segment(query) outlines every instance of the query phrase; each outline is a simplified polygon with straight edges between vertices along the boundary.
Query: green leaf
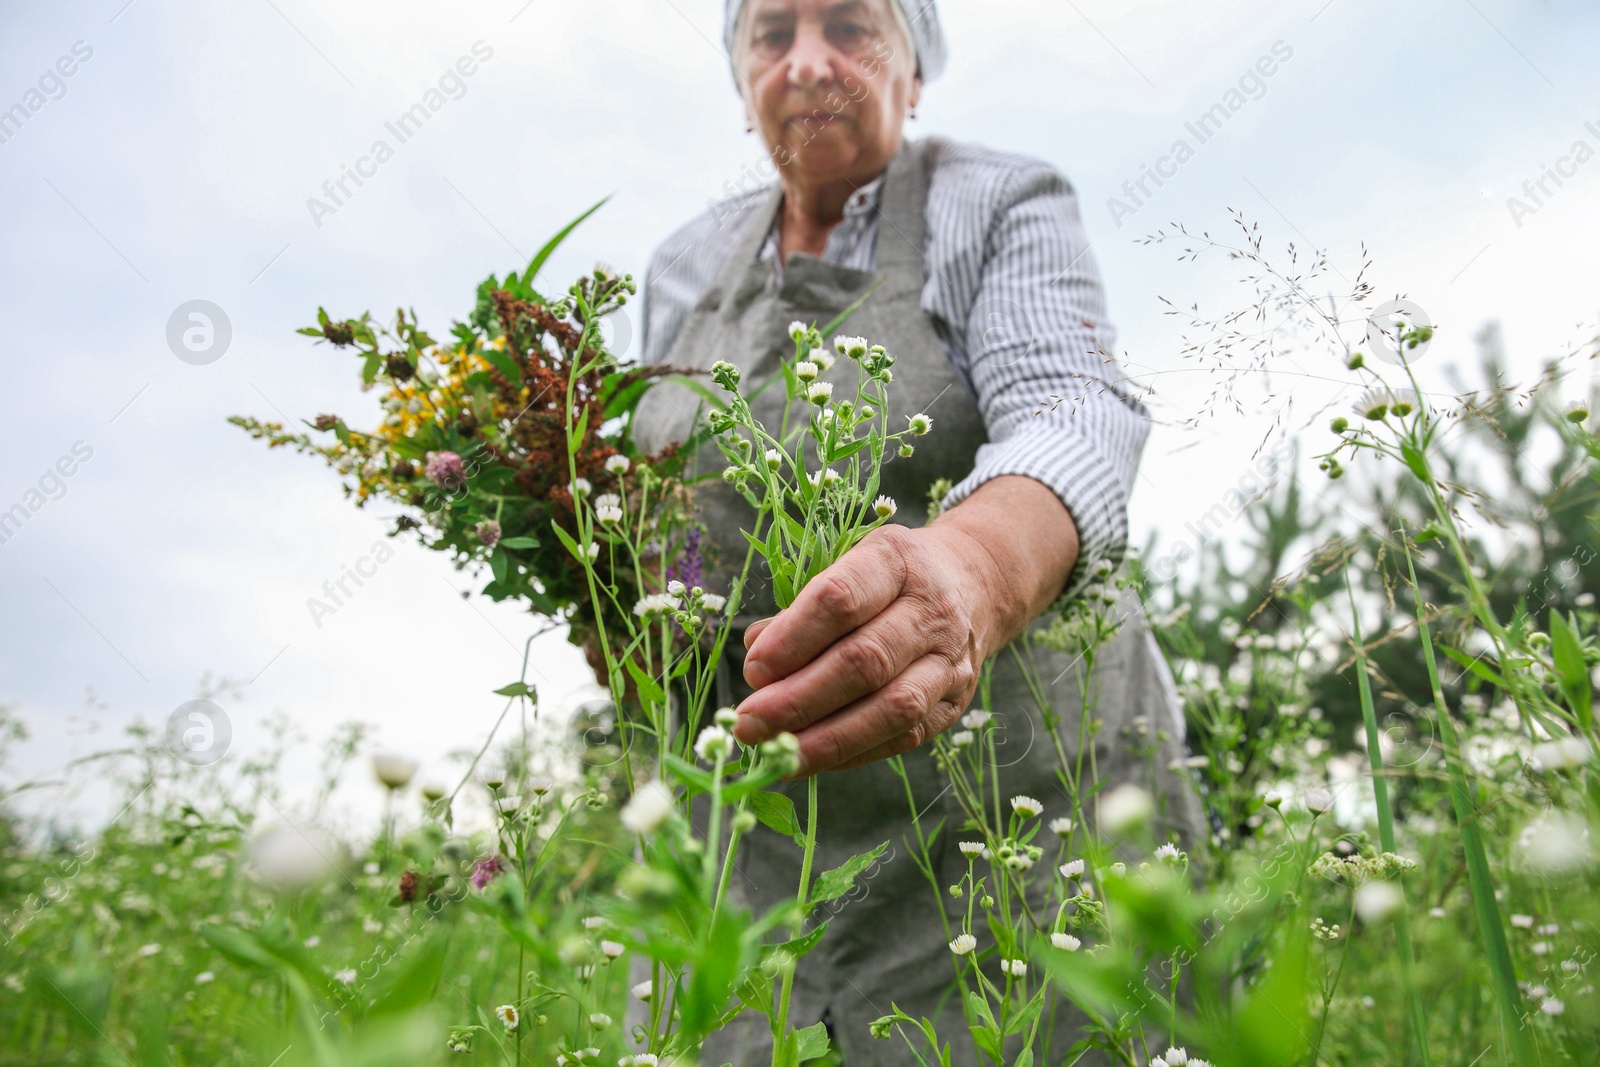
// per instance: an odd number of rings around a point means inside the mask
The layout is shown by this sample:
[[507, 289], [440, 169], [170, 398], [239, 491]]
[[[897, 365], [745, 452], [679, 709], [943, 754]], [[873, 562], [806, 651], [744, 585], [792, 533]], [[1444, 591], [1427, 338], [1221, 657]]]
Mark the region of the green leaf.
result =
[[803, 848], [805, 839], [799, 823], [793, 802], [787, 795], [768, 791], [759, 791], [751, 794], [748, 798], [750, 809], [762, 824], [779, 833], [791, 837]]
[[449, 940], [447, 927], [428, 939], [414, 951], [404, 957], [399, 968], [374, 1001], [371, 1010], [372, 1015], [395, 1014], [423, 1006], [434, 998], [442, 980]]
[[1424, 485], [1433, 486], [1433, 481], [1425, 455], [1406, 441], [1401, 441], [1401, 448], [1402, 457], [1407, 466]]
[[797, 1046], [797, 1062], [803, 1063], [826, 1055], [830, 1049], [825, 1023], [819, 1022], [796, 1032]]
[[857, 877], [873, 863], [887, 848], [890, 843], [886, 841], [872, 851], [854, 856], [839, 866], [821, 874], [814, 883], [806, 911], [811, 910], [817, 904], [840, 897], [851, 890]]
[[679, 1006], [683, 1032], [694, 1041], [708, 1032], [731, 998], [739, 976], [747, 965], [748, 955], [743, 949], [740, 933], [746, 917], [734, 915], [734, 909], [721, 909], [716, 915], [691, 967], [688, 988]]
[[1592, 729], [1593, 720], [1592, 690], [1587, 662], [1574, 626], [1558, 613], [1552, 611], [1550, 623], [1551, 651], [1554, 664], [1559, 675], [1561, 688], [1582, 729], [1588, 731]]
[[586, 440], [587, 426], [592, 409], [585, 406], [569, 438], [569, 454], [575, 454], [582, 446]]
[[687, 788], [690, 796], [700, 793], [709, 793], [712, 788], [712, 778], [709, 772], [693, 765], [672, 753], [663, 753], [661, 762], [662, 768]]
[[1466, 670], [1500, 688], [1509, 691], [1509, 685], [1503, 678], [1484, 663], [1482, 657], [1468, 657], [1463, 653], [1449, 647], [1441, 645], [1442, 650], [1452, 659]]
[[277, 964], [275, 957], [262, 946], [251, 933], [238, 928], [212, 924], [203, 924], [199, 931], [202, 938], [233, 964], [252, 970], [274, 969]]
[[624, 660], [624, 666], [634, 681], [638, 689], [641, 699], [648, 703], [659, 705], [665, 705], [665, 693], [660, 684], [653, 678], [645, 673], [634, 661], [631, 656]]
[[554, 236], [532, 257], [523, 273], [524, 279], [531, 279], [537, 274], [548, 259], [570, 234], [576, 228], [610, 199], [608, 195], [580, 214]]
[[516, 681], [493, 691], [495, 694], [511, 697], [525, 696], [536, 699], [536, 688], [522, 681]]
[[551, 525], [559, 540], [580, 563], [585, 561], [585, 556], [579, 548], [572, 536], [565, 531], [553, 518]]
[[522, 384], [523, 376], [520, 368], [512, 357], [503, 350], [487, 349], [481, 355], [514, 385]]
[[500, 547], [520, 550], [531, 549], [539, 547], [540, 543], [537, 539], [530, 536], [518, 536], [502, 539], [499, 543]]
[[509, 560], [504, 552], [497, 548], [492, 552], [489, 560], [491, 571], [496, 582], [503, 583], [506, 579]]
[[794, 960], [802, 958], [815, 948], [825, 935], [828, 927], [828, 921], [823, 921], [814, 928], [799, 936], [777, 946], [773, 946], [773, 951], [783, 950]]

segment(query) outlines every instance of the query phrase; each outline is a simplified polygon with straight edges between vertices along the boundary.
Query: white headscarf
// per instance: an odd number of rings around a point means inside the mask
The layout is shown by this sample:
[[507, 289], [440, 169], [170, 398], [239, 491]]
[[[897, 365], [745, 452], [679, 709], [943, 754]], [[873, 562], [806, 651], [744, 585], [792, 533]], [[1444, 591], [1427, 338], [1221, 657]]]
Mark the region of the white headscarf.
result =
[[[947, 46], [938, 14], [935, 0], [891, 0], [896, 15], [900, 16], [903, 28], [909, 28], [918, 62], [918, 73], [926, 84], [941, 74], [947, 62]], [[730, 59], [734, 56], [739, 17], [746, 5], [746, 0], [725, 0], [724, 44]]]

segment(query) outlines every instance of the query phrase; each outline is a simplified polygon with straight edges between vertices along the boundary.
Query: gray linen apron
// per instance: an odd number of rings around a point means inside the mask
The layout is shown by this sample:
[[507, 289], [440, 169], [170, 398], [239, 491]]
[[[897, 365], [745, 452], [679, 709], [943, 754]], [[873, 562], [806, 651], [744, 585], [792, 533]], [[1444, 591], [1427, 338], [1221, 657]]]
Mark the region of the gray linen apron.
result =
[[[797, 252], [789, 257], [780, 282], [774, 265], [757, 258], [781, 204], [781, 188], [773, 188], [754, 213], [715, 282], [700, 298], [666, 360], [675, 366], [708, 368], [719, 359], [739, 366], [746, 397], [793, 354], [787, 327], [793, 319], [824, 326], [882, 276], [885, 281], [839, 330], [886, 346], [898, 359], [890, 392], [892, 427], [919, 411], [930, 414], [934, 427], [909, 460], [893, 458], [882, 467], [882, 490], [900, 503], [895, 521], [914, 527], [923, 525], [928, 487], [938, 477], [964, 478], [988, 436], [980, 413], [920, 304], [928, 267], [923, 249], [929, 160], [939, 143], [932, 139], [904, 144], [888, 169], [882, 192], [875, 272], [861, 272]], [[898, 1006], [910, 1015], [934, 1018], [958, 1065], [979, 1064], [952, 988], [955, 972], [934, 890], [912, 860], [915, 838], [904, 784], [886, 762], [822, 776], [814, 872], [825, 871], [886, 841], [890, 847], [847, 898], [820, 907], [813, 920], [830, 923], [826, 937], [796, 968], [790, 1020], [796, 1028], [825, 1020], [848, 1066], [916, 1063], [903, 1041], [871, 1039], [867, 1024]], [[1195, 800], [1165, 767], [1183, 753], [1170, 674], [1144, 627], [1138, 599], [1129, 592], [1117, 606], [1128, 618], [1120, 634], [1100, 650], [1092, 684], [1097, 700], [1096, 756], [1102, 779], [1139, 781], [1166, 801], [1159, 822], [1191, 846], [1198, 818]], [[1046, 819], [1070, 811], [1037, 707], [1012, 656], [1005, 652], [995, 663], [989, 697], [1004, 737], [1002, 795], [1027, 794], [1044, 801]], [[796, 894], [802, 854], [789, 839], [759, 828], [742, 842], [731, 893], [759, 913]], [[903, 757], [925, 832], [946, 821], [931, 855], [942, 889], [961, 878], [967, 863], [956, 847], [962, 814], [925, 746]], [[707, 563], [708, 589], [724, 594], [742, 566], [747, 546], [739, 532], [753, 517], [749, 504], [718, 478], [697, 488], [697, 502], [718, 558]], [[735, 705], [751, 692], [742, 677], [743, 629], [777, 610], [757, 557], [720, 666], [714, 706]], [[634, 421], [635, 440], [647, 452], [686, 437], [699, 398], [676, 383], [664, 382], [641, 400]], [[1073, 659], [1035, 645], [1037, 676], [1060, 716], [1059, 730], [1069, 757], [1077, 750], [1080, 699]], [[765, 1017], [749, 1012], [705, 1044], [701, 1064], [768, 1064], [772, 1042]], [[751, 404], [757, 418], [776, 431], [784, 401], [780, 379]], [[825, 379], [853, 393], [855, 366], [842, 358]], [[1078, 1037], [1073, 1020], [1059, 1015], [1053, 1045], [1063, 1051]], [[701, 471], [719, 472], [727, 463], [715, 446], [706, 446], [699, 460]], [[805, 812], [805, 782], [780, 787]], [[978, 929], [980, 948], [994, 942]]]

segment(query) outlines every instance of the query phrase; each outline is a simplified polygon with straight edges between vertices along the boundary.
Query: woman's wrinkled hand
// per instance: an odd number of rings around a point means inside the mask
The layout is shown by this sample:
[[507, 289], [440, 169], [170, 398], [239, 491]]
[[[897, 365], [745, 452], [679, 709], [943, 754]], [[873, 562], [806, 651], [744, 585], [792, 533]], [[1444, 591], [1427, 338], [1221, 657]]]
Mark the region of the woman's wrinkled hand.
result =
[[1079, 559], [1078, 527], [1055, 491], [1029, 476], [1001, 475], [988, 480], [925, 528], [882, 525], [809, 583], [785, 611], [746, 630], [745, 680], [757, 691], [740, 704], [736, 735], [751, 744], [785, 729], [797, 734], [801, 748], [800, 775], [851, 768], [908, 751], [951, 726], [971, 701], [983, 662], [1016, 636], [1060, 594]]
[[799, 738], [802, 776], [826, 770], [844, 770], [908, 751], [944, 731], [964, 712], [973, 696], [997, 617], [992, 605], [1001, 588], [994, 559], [978, 539], [946, 523], [917, 529], [894, 525], [880, 527], [809, 583], [788, 608], [746, 630], [745, 680], [757, 691], [740, 704], [736, 737], [751, 745], [786, 730]]

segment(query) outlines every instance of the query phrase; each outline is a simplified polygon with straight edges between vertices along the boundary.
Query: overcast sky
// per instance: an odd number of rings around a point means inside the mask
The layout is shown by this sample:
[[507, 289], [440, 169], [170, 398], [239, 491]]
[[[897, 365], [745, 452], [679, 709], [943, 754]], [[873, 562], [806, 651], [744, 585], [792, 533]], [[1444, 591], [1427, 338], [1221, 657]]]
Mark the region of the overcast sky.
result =
[[[305, 602], [385, 532], [379, 515], [348, 506], [332, 473], [311, 460], [266, 449], [223, 421], [236, 412], [293, 422], [333, 410], [358, 425], [372, 416], [350, 357], [293, 334], [323, 304], [339, 316], [411, 306], [437, 334], [469, 310], [477, 281], [520, 265], [551, 232], [602, 195], [613, 195], [546, 269], [563, 280], [601, 260], [641, 274], [654, 243], [760, 165], [720, 47], [720, 0], [393, 2], [102, 0], [0, 6], [0, 109], [23, 108], [0, 128], [0, 287], [6, 396], [0, 427], [0, 510], [42, 501], [0, 547], [0, 703], [16, 704], [33, 733], [8, 775], [50, 775], [136, 718], [162, 723], [208, 670], [249, 684], [228, 704], [240, 746], [254, 743], [262, 715], [282, 709], [317, 737], [345, 718], [379, 723], [382, 744], [430, 760], [479, 741], [502, 707], [490, 691], [515, 677], [532, 616], [457, 593], [467, 582], [438, 555], [407, 544], [339, 612], [316, 625]], [[1182, 429], [1207, 387], [1180, 359], [1180, 332], [1157, 297], [1225, 312], [1241, 302], [1237, 267], [1220, 259], [1178, 264], [1176, 248], [1137, 241], [1169, 220], [1223, 235], [1231, 207], [1260, 223], [1269, 246], [1319, 247], [1350, 278], [1369, 249], [1379, 295], [1409, 294], [1440, 327], [1423, 373], [1471, 356], [1471, 335], [1490, 317], [1503, 321], [1516, 367], [1526, 373], [1596, 317], [1600, 217], [1600, 76], [1593, 58], [1600, 16], [1593, 4], [1518, 0], [1183, 2], [944, 0], [951, 68], [927, 90], [912, 128], [1046, 158], [1076, 186], [1127, 362], [1157, 383], [1159, 417], [1132, 506], [1136, 543], [1156, 528], [1170, 541], [1240, 480], [1270, 412]], [[204, 366], [179, 360], [167, 343], [168, 319], [190, 300], [212, 301], [232, 326], [228, 350]], [[554, 634], [535, 645], [547, 714], [561, 714], [589, 693], [580, 656]], [[476, 70], [403, 145], [384, 126], [421, 100], [464, 55]], [[382, 138], [396, 151], [331, 214], [307, 205]], [[1306, 421], [1335, 390], [1312, 366], [1297, 380], [1294, 419]], [[1122, 189], [1149, 165], [1172, 175], [1136, 205]], [[1221, 130], [1201, 144], [1187, 126], [1218, 104], [1233, 105]], [[1567, 174], [1534, 204], [1521, 190], [1549, 167]], [[1181, 165], [1161, 162], [1181, 139], [1194, 149]], [[86, 686], [107, 706], [84, 712]]]

